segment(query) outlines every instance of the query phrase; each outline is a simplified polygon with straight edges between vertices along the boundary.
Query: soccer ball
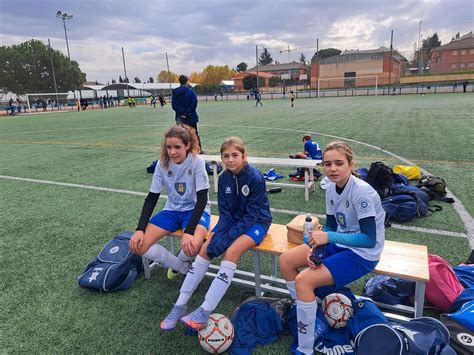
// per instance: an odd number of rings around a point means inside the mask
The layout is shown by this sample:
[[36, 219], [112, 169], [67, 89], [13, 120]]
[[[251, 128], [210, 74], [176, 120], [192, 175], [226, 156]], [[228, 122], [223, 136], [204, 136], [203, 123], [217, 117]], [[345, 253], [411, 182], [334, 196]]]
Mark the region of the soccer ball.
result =
[[210, 353], [221, 353], [227, 350], [230, 346], [234, 338], [234, 328], [229, 318], [221, 314], [214, 313], [210, 315], [207, 326], [198, 332], [198, 339], [203, 349]]
[[345, 327], [350, 317], [353, 316], [354, 312], [351, 301], [348, 297], [343, 294], [337, 293], [333, 293], [328, 295], [323, 299], [322, 303], [322, 307], [323, 313], [329, 325], [330, 326], [337, 329]]

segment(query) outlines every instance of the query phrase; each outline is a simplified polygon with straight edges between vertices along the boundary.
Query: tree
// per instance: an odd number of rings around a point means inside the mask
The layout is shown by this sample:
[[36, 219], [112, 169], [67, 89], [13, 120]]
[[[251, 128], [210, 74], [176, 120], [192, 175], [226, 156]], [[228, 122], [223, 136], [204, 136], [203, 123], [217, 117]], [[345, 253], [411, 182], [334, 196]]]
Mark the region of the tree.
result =
[[117, 83], [116, 82], [115, 78], [114, 80], [113, 78], [111, 82], [113, 83], [111, 84], [113, 84]]
[[319, 60], [327, 58], [338, 55], [339, 55], [343, 52], [341, 50], [334, 48], [327, 48], [325, 49], [319, 50], [319, 52], [315, 52], [315, 53], [312, 58], [312, 63], [319, 59]]
[[134, 78], [134, 83], [141, 83], [141, 80], [137, 77]]
[[280, 78], [280, 77], [275, 76], [270, 78], [268, 83], [270, 87], [276, 87], [281, 85], [282, 81]]
[[[243, 78], [243, 85], [245, 90], [249, 90], [257, 87], [257, 76], [252, 74]], [[265, 80], [261, 77], [259, 75], [258, 80], [258, 87], [262, 87], [265, 86]]]
[[119, 83], [124, 83], [124, 81], [121, 76], [120, 74], [119, 76]]
[[53, 60], [58, 92], [63, 92], [77, 89], [86, 81], [86, 74], [80, 70], [79, 65], [76, 61], [71, 61], [61, 52], [51, 48], [51, 55], [48, 46], [38, 40], [33, 39], [26, 42], [16, 45], [0, 47], [0, 82], [3, 87], [17, 94], [22, 94], [36, 92], [54, 92], [55, 90], [51, 64], [51, 56], [52, 56]]
[[166, 70], [161, 70], [157, 77], [157, 82], [162, 83], [166, 83], [170, 82], [171, 83], [175, 83], [179, 82], [179, 75], [172, 72], [171, 71], [169, 72]]
[[209, 65], [201, 72], [193, 72], [189, 77], [189, 81], [193, 83], [199, 84], [218, 85], [224, 80], [228, 80], [235, 76], [236, 72], [227, 65], [223, 66], [217, 66]]
[[268, 52], [267, 48], [264, 48], [264, 50], [261, 54], [258, 62], [260, 66], [261, 65], [265, 65], [269, 64], [273, 62], [273, 58], [272, 58], [270, 53]]
[[414, 47], [414, 53], [413, 60], [410, 64], [414, 66], [418, 66], [420, 64], [423, 66], [425, 65], [423, 63], [428, 63], [429, 54], [431, 49], [434, 48], [441, 46], [441, 42], [438, 37], [437, 33], [435, 33], [431, 36], [426, 37], [428, 38], [423, 39], [421, 44], [420, 51], [422, 52], [422, 56], [423, 64], [418, 62], [419, 58], [419, 53], [418, 48]]
[[244, 72], [246, 71], [248, 67], [247, 63], [243, 62], [239, 63], [236, 67], [236, 71], [239, 72]]
[[[189, 82], [199, 84], [204, 84], [204, 81], [202, 73], [198, 72], [192, 72], [189, 77]], [[208, 90], [204, 88], [202, 88], [200, 89], [204, 90]], [[208, 93], [203, 91], [202, 94]], [[197, 94], [197, 91], [196, 92]]]
[[149, 83], [154, 83], [154, 81], [153, 77], [149, 77], [149, 81], [148, 79]]
[[303, 64], [306, 64], [306, 58], [304, 54], [302, 53], [301, 52], [299, 62]]

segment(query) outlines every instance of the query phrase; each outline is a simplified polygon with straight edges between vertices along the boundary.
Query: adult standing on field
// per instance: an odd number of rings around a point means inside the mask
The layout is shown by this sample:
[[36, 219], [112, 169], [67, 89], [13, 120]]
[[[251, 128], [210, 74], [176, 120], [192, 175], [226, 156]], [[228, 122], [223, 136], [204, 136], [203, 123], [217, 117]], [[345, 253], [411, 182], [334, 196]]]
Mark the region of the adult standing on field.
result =
[[176, 124], [184, 124], [191, 127], [195, 130], [196, 135], [198, 139], [201, 154], [203, 153], [202, 146], [198, 130], [197, 124], [199, 120], [198, 115], [196, 111], [198, 103], [197, 97], [193, 90], [188, 86], [188, 78], [186, 75], [182, 75], [179, 77], [180, 87], [172, 90], [172, 107], [176, 114], [175, 118]]

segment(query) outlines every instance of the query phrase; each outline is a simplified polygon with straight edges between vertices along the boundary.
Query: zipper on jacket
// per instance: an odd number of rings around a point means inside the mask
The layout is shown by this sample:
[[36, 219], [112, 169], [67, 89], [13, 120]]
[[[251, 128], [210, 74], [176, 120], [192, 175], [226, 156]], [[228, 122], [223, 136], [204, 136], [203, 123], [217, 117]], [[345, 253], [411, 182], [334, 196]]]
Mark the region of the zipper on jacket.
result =
[[235, 179], [236, 189], [237, 195], [239, 195], [239, 189], [238, 180], [236, 175], [233, 175], [234, 181]]

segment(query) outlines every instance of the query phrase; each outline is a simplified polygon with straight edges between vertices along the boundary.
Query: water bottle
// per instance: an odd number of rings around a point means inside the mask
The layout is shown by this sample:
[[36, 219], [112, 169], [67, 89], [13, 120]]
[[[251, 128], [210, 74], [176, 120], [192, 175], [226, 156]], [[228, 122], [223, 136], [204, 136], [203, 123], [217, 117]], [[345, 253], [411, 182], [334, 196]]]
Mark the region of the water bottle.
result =
[[309, 243], [309, 238], [313, 230], [314, 226], [312, 222], [312, 218], [310, 214], [307, 214], [305, 218], [305, 221], [303, 225], [303, 241], [309, 246], [308, 241]]
[[321, 264], [323, 259], [325, 255], [326, 245], [320, 245], [315, 248], [314, 247], [312, 253], [311, 257], [310, 257], [314, 264], [319, 265]]

